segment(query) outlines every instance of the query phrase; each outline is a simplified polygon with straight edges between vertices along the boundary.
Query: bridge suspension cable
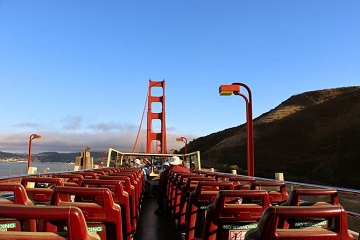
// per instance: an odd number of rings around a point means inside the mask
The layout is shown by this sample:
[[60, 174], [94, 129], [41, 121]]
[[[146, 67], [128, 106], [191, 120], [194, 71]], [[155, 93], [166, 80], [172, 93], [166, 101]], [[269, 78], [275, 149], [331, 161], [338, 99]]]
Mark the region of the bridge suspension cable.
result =
[[149, 88], [146, 95], [146, 97], [145, 102], [142, 115], [140, 124], [137, 135], [134, 145], [132, 152], [134, 153], [135, 152], [138, 141], [140, 134], [142, 126], [144, 116], [147, 104], [149, 92]]

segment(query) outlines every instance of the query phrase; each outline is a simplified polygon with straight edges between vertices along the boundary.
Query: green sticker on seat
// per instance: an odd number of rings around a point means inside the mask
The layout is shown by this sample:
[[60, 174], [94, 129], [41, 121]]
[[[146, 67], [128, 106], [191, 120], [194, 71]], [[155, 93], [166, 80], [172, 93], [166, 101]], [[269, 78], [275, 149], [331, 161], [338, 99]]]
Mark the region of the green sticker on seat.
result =
[[16, 228], [16, 223], [7, 223], [3, 224], [0, 224], [0, 229], [11, 229]]
[[88, 231], [91, 232], [99, 232], [103, 231], [103, 227], [101, 226], [97, 226], [99, 227], [88, 227]]
[[223, 224], [222, 229], [231, 230], [246, 230], [253, 229], [257, 227], [257, 223], [252, 223], [254, 224], [237, 225], [224, 225]]
[[297, 222], [293, 225], [296, 227], [304, 228], [309, 227], [319, 227], [324, 226], [328, 223], [327, 222], [325, 219], [324, 221], [320, 221], [304, 222]]

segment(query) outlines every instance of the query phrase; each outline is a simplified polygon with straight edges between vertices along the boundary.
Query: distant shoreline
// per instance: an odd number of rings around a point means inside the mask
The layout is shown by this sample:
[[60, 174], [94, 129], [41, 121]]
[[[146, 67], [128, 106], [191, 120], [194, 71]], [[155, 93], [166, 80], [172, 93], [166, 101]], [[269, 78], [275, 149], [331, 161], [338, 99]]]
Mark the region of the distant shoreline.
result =
[[[27, 174], [27, 161], [18, 161], [4, 162], [0, 161], [0, 177], [18, 176], [19, 175]], [[37, 167], [37, 171], [38, 173], [49, 172], [56, 172], [73, 171], [74, 169], [74, 163], [60, 162], [32, 162], [31, 166], [33, 167]]]
[[[27, 160], [8, 160], [0, 159], [0, 163], [27, 163]], [[54, 163], [61, 164], [65, 164], [63, 163], [71, 164], [75, 164], [74, 162], [70, 162], [66, 161], [60, 162], [62, 161], [56, 162], [58, 161], [52, 162], [49, 161], [45, 162], [39, 161], [35, 161], [31, 163], [49, 163], [56, 164]]]

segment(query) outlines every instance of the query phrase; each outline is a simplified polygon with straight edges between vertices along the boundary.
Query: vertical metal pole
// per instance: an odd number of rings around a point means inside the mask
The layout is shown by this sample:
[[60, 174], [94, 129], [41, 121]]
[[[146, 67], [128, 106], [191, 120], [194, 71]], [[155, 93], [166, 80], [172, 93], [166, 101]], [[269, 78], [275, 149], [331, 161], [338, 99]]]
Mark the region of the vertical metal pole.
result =
[[243, 87], [247, 90], [248, 94], [248, 97], [243, 94], [239, 91], [240, 92], [234, 92], [234, 94], [243, 97], [246, 103], [246, 116], [247, 136], [247, 175], [250, 176], [254, 176], [254, 139], [253, 128], [252, 107], [252, 96], [250, 88], [246, 85], [242, 83], [233, 83], [233, 85], [238, 85]]
[[243, 84], [241, 85], [244, 87], [245, 87], [248, 93], [247, 111], [247, 115], [248, 141], [248, 175], [250, 176], [254, 176], [254, 139], [253, 126], [252, 107], [252, 96], [250, 88], [247, 85]]
[[86, 169], [86, 149], [84, 150], [83, 163], [83, 169]]
[[31, 159], [32, 142], [32, 136], [34, 135], [31, 135], [29, 139], [29, 146], [28, 153], [27, 168], [27, 172], [28, 174], [29, 170]]

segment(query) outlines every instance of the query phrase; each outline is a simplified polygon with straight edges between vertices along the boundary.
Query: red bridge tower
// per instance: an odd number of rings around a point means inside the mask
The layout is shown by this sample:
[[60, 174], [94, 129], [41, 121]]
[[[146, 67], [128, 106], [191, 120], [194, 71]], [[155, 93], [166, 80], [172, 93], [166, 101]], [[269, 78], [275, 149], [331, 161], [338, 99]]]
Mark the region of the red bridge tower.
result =
[[[155, 149], [155, 153], [166, 153], [166, 133], [165, 110], [165, 80], [161, 81], [152, 81], [150, 78], [149, 82], [148, 97], [147, 128], [147, 140], [146, 153], [152, 153], [153, 143], [156, 147]], [[161, 124], [161, 132], [153, 132], [153, 120], [160, 120]], [[162, 95], [158, 96], [153, 96], [152, 88], [158, 87], [162, 88]], [[161, 112], [153, 112], [153, 103], [161, 103]]]

